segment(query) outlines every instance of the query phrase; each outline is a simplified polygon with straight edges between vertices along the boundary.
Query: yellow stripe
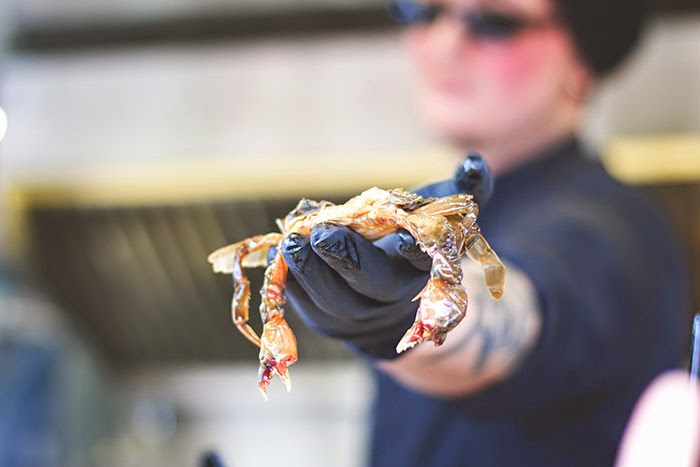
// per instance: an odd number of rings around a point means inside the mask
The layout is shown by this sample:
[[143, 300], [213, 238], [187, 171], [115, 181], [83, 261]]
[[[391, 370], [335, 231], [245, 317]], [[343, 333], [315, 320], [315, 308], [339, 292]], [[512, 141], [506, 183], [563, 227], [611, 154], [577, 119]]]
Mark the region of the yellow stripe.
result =
[[39, 180], [35, 175], [28, 179], [15, 178], [9, 191], [5, 227], [10, 249], [21, 251], [26, 236], [25, 219], [27, 209], [38, 206], [90, 206], [113, 207], [166, 205], [280, 197], [317, 199], [337, 195], [354, 195], [374, 185], [384, 188], [411, 187], [432, 180], [450, 177], [457, 160], [454, 153], [443, 147], [429, 147], [409, 152], [378, 154], [352, 154], [324, 157], [316, 155], [214, 159], [202, 157], [198, 163], [184, 162], [153, 164], [142, 163], [112, 167], [81, 168], [72, 173], [56, 174]]
[[616, 138], [608, 147], [604, 154], [603, 162], [607, 170], [615, 177], [625, 182], [635, 184], [687, 183], [700, 182], [700, 133], [671, 134], [636, 136], [624, 136]]
[[202, 163], [139, 164], [130, 166], [100, 167], [57, 176], [52, 179], [23, 181], [15, 179], [13, 193], [33, 205], [133, 205], [140, 206], [145, 205], [285, 196], [294, 197], [332, 196], [336, 194], [357, 193], [375, 185], [383, 188], [408, 187], [430, 180], [450, 177], [457, 159], [444, 148], [437, 147], [404, 154], [357, 154], [330, 158], [281, 156], [262, 158], [215, 160], [207, 159]]

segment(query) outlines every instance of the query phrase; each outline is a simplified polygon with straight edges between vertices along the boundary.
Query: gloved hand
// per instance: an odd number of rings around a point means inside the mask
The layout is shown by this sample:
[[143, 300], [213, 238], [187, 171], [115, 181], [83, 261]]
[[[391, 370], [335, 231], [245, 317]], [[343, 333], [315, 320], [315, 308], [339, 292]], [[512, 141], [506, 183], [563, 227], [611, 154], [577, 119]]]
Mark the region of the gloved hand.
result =
[[[291, 234], [279, 245], [289, 269], [286, 293], [288, 301], [308, 326], [322, 334], [345, 340], [351, 349], [373, 358], [390, 359], [397, 357], [395, 347], [405, 332], [413, 323], [419, 302], [410, 302], [427, 282], [432, 259], [422, 252], [408, 232], [400, 230], [373, 243], [346, 227], [329, 224], [320, 224], [313, 229], [310, 238], [300, 234]], [[426, 197], [441, 197], [460, 192], [473, 194], [478, 204], [482, 205], [493, 191], [493, 179], [482, 157], [472, 152], [459, 164], [453, 178], [423, 187], [414, 192]]]

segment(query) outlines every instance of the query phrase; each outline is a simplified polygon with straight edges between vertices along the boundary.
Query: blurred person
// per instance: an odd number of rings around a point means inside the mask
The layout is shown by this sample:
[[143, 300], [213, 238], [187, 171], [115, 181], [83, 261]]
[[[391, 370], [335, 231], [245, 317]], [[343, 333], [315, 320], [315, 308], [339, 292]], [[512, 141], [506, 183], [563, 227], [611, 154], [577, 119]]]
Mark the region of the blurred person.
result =
[[678, 467], [700, 467], [700, 388], [696, 378], [690, 378], [687, 372], [676, 370], [667, 372], [654, 379], [635, 406], [622, 440], [617, 461], [615, 467], [652, 467], [664, 465]]
[[[611, 179], [575, 136], [588, 94], [629, 55], [641, 31], [645, 11], [634, 0], [616, 2], [560, 0], [443, 0], [427, 3], [396, 1], [389, 5], [392, 15], [406, 25], [405, 41], [414, 66], [420, 100], [429, 124], [458, 150], [482, 153], [496, 178], [496, 189], [477, 219], [484, 235], [507, 266], [506, 294], [497, 303], [487, 295], [480, 270], [465, 258], [463, 281], [471, 299], [466, 317], [438, 348], [426, 342], [398, 356], [394, 347], [413, 321], [417, 304], [411, 300], [427, 281], [426, 262], [404, 231], [372, 243], [345, 227], [321, 224], [307, 237], [293, 233], [280, 246], [289, 268], [288, 301], [313, 330], [345, 341], [355, 351], [372, 362], [376, 381], [370, 464], [376, 466], [521, 466], [612, 466], [627, 419], [643, 388], [660, 372], [678, 365], [682, 356], [687, 291], [683, 265], [666, 222], [649, 199]], [[465, 188], [459, 176], [415, 190], [425, 196], [446, 196]]]
[[106, 459], [95, 459], [97, 445], [113, 435], [112, 397], [103, 366], [62, 317], [59, 308], [39, 291], [39, 287], [20, 268], [0, 258], [0, 467], [84, 467], [106, 464]]
[[58, 347], [51, 337], [52, 326], [45, 320], [47, 306], [25, 287], [12, 270], [0, 261], [0, 467], [21, 466], [32, 467], [61, 465], [57, 421], [58, 409], [55, 401], [57, 356]]

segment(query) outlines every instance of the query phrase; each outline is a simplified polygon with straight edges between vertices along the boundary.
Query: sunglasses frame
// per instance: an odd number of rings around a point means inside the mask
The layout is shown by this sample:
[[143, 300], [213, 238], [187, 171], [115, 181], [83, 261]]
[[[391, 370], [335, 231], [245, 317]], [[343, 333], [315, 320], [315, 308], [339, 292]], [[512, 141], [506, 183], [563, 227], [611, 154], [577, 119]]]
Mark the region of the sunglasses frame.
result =
[[446, 14], [460, 21], [469, 35], [474, 38], [490, 40], [507, 40], [516, 36], [526, 30], [543, 28], [550, 25], [553, 21], [543, 20], [537, 20], [526, 18], [520, 15], [500, 12], [482, 8], [477, 8], [470, 11], [458, 12], [451, 12], [445, 6], [434, 3], [422, 3], [416, 0], [391, 0], [387, 6], [387, 12], [394, 21], [405, 26], [420, 25], [430, 25], [441, 16]]

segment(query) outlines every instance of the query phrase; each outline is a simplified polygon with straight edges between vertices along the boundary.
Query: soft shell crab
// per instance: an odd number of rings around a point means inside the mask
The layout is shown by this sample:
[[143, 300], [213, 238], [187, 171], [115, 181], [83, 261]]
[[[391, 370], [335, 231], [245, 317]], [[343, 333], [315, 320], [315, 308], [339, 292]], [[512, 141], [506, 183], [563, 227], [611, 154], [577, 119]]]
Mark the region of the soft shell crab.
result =
[[[458, 194], [440, 198], [425, 198], [401, 189], [386, 190], [371, 188], [341, 205], [304, 199], [283, 219], [276, 220], [281, 232], [254, 236], [214, 251], [208, 258], [215, 272], [232, 273], [235, 289], [232, 302], [233, 321], [241, 333], [254, 344], [260, 347], [259, 388], [265, 399], [268, 386], [274, 374], [278, 374], [289, 392], [291, 385], [287, 367], [297, 361], [296, 338], [285, 320], [283, 306], [285, 302], [284, 290], [287, 272], [285, 260], [279, 251], [268, 264], [267, 257], [270, 248], [278, 246], [286, 236], [293, 232], [310, 235], [312, 228], [321, 223], [331, 223], [347, 226], [371, 242], [404, 228], [415, 238], [417, 244], [432, 260], [429, 280], [414, 300], [421, 299], [414, 322], [395, 348], [400, 353], [427, 339], [440, 346], [444, 341], [447, 333], [457, 325], [465, 315], [467, 307], [467, 292], [462, 283], [461, 257], [465, 254], [482, 266], [487, 287], [493, 299], [499, 299], [504, 291], [505, 269], [498, 257], [481, 234], [477, 222], [478, 207], [470, 194]], [[247, 267], [266, 267], [260, 310], [263, 323], [263, 333], [259, 337], [248, 323], [250, 290], [250, 284], [243, 271]]]

